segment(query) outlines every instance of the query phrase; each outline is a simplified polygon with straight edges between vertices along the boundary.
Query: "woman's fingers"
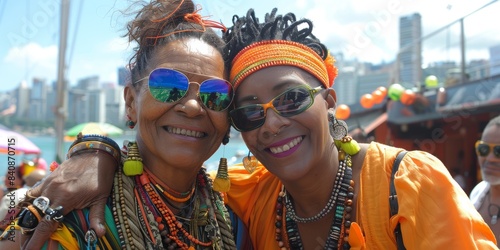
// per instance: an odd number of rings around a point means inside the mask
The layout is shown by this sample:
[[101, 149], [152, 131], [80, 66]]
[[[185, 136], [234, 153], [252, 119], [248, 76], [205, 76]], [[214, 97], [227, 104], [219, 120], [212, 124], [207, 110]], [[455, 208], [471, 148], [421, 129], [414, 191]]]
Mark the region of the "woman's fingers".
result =
[[38, 224], [32, 235], [26, 234], [21, 235], [21, 239], [22, 250], [32, 250], [30, 249], [36, 250], [41, 249], [47, 240], [49, 240], [52, 233], [56, 231], [58, 224], [59, 223], [53, 220], [42, 219]]
[[103, 237], [106, 232], [104, 224], [105, 221], [104, 216], [104, 212], [106, 203], [106, 199], [101, 199], [97, 201], [96, 202], [96, 203], [90, 207], [89, 216], [90, 224], [90, 228], [94, 230], [98, 238]]

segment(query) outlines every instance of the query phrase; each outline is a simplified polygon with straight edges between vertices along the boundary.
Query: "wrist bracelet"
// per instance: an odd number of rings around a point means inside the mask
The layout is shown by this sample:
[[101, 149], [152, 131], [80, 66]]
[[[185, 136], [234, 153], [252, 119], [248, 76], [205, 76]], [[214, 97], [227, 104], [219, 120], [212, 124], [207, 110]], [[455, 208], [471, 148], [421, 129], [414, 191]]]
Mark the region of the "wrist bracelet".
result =
[[116, 151], [120, 152], [120, 148], [118, 144], [115, 141], [108, 137], [102, 135], [94, 134], [88, 134], [84, 135], [80, 132], [77, 136], [77, 139], [71, 144], [70, 148], [77, 144], [81, 142], [90, 142], [95, 141], [105, 143], [117, 150]]
[[81, 150], [77, 151], [72, 154], [71, 153], [71, 157], [74, 157], [78, 155], [89, 154], [93, 154], [97, 155], [100, 153], [105, 154], [105, 155], [113, 157], [114, 161], [119, 165], [122, 163], [120, 162], [118, 162], [116, 158], [111, 154], [103, 150], [95, 149], [91, 148], [93, 149], [89, 149]]
[[67, 156], [68, 160], [73, 155], [77, 153], [81, 153], [81, 151], [92, 150], [99, 150], [109, 154], [109, 155], [113, 156], [117, 163], [120, 164], [121, 160], [121, 158], [120, 151], [118, 150], [112, 146], [106, 143], [98, 141], [87, 141], [83, 142], [80, 142], [72, 146], [69, 150]]

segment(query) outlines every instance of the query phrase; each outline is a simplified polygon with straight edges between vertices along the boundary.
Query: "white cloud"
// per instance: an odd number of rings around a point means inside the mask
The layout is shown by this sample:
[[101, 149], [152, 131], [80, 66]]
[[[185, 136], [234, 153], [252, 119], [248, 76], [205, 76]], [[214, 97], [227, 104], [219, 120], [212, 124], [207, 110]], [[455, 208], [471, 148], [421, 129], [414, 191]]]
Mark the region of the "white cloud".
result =
[[[35, 77], [45, 79], [51, 81], [57, 78], [57, 62], [58, 50], [56, 45], [52, 45], [44, 47], [36, 43], [29, 43], [23, 46], [10, 48], [3, 60], [3, 62], [7, 64], [9, 69], [9, 79], [11, 84], [17, 84], [17, 81], [31, 79]], [[17, 79], [12, 81], [11, 79]]]
[[36, 43], [30, 43], [26, 45], [21, 47], [12, 47], [8, 52], [5, 58], [4, 57], [4, 62], [17, 64], [18, 65], [23, 65], [27, 62], [31, 65], [38, 64], [42, 66], [52, 65], [48, 67], [54, 68], [57, 63], [58, 50], [56, 45], [52, 45], [45, 47], [43, 47]]

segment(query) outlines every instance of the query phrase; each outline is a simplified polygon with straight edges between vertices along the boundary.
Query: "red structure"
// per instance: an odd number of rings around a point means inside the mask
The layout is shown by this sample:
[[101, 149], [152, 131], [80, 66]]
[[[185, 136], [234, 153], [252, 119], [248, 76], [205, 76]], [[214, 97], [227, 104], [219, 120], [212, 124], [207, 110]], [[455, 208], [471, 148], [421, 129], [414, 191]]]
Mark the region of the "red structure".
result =
[[488, 121], [492, 118], [500, 114], [500, 76], [445, 88], [429, 89], [416, 93], [415, 100], [411, 105], [406, 105], [398, 101], [386, 100], [382, 103], [369, 109], [364, 109], [358, 105], [351, 105], [351, 115], [347, 122], [354, 138], [360, 141], [376, 141], [410, 150], [417, 149], [426, 151], [438, 157], [448, 168], [453, 175], [459, 174], [466, 178], [464, 192], [469, 193], [474, 186], [481, 178], [474, 147], [475, 142], [481, 137], [481, 133]]

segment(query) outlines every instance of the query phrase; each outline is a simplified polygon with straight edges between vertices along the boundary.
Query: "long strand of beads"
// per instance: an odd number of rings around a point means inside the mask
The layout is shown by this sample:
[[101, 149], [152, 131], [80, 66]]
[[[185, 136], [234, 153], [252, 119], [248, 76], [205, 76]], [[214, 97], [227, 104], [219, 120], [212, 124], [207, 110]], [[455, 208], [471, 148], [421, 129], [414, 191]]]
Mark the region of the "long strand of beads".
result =
[[[120, 202], [121, 211], [122, 211], [123, 220], [125, 228], [125, 233], [128, 238], [128, 239], [132, 239], [132, 235], [126, 211], [125, 199], [126, 199], [123, 193], [121, 193]], [[123, 183], [123, 179], [122, 181], [123, 176], [121, 175], [119, 175], [119, 186], [120, 190], [124, 190]], [[133, 240], [129, 240], [130, 248], [132, 249], [136, 249], [136, 245], [135, 247]]]
[[329, 237], [325, 245], [326, 249], [349, 249], [348, 238], [349, 229], [351, 224], [352, 200], [354, 196], [354, 182], [352, 179], [352, 171], [350, 159], [350, 156], [346, 155], [345, 160], [340, 163], [344, 165], [345, 173], [345, 177], [342, 181], [342, 185], [341, 190], [339, 197], [337, 201], [336, 211], [334, 221], [330, 230]]
[[[339, 169], [336, 176], [336, 183], [339, 183], [337, 191], [337, 195], [334, 201], [335, 215], [324, 249], [349, 249], [348, 238], [349, 229], [351, 224], [351, 216], [354, 193], [354, 182], [352, 179], [352, 164], [350, 156], [346, 154], [341, 154], [339, 161]], [[275, 225], [276, 229], [276, 240], [280, 249], [287, 249], [285, 242], [288, 242], [289, 249], [304, 249], [298, 228], [297, 221], [291, 217], [287, 210], [285, 213], [285, 223], [283, 223], [282, 211], [280, 210], [283, 206], [286, 194], [286, 190], [282, 186], [282, 190], [278, 196], [276, 208], [276, 221]], [[284, 207], [288, 210], [288, 206]]]
[[283, 229], [284, 230], [283, 215], [283, 202], [285, 195], [284, 186], [282, 186], [281, 190], [279, 193], [276, 204], [276, 216], [275, 220], [276, 234], [276, 241], [278, 242], [278, 246], [282, 249], [284, 250], [286, 249], [284, 236], [287, 235], [282, 233]]
[[[343, 178], [343, 174], [345, 169], [345, 164], [343, 169], [341, 164], [339, 164], [339, 169], [337, 173], [330, 197], [327, 203], [323, 209], [317, 214], [311, 217], [304, 218], [297, 215], [294, 209], [291, 199], [286, 194], [285, 196], [285, 203], [287, 215], [291, 218], [296, 222], [303, 223], [308, 223], [312, 222], [317, 221], [325, 216], [330, 213], [332, 209], [335, 205], [335, 200], [337, 199], [340, 188], [341, 182], [341, 178]], [[285, 195], [286, 191], [285, 189]]]
[[203, 242], [194, 237], [188, 232], [183, 228], [183, 224], [176, 219], [175, 215], [162, 200], [160, 196], [155, 192], [153, 186], [149, 181], [146, 175], [143, 174], [141, 177], [141, 182], [146, 191], [154, 204], [158, 209], [162, 216], [167, 222], [169, 229], [170, 234], [168, 236], [171, 240], [175, 241], [176, 244], [183, 249], [189, 249], [189, 246], [184, 242], [180, 240], [177, 234], [180, 231], [188, 240], [196, 245], [199, 245], [207, 247], [213, 243], [211, 241], [207, 242]]
[[126, 249], [126, 246], [125, 237], [123, 233], [122, 224], [122, 220], [121, 216], [118, 215], [119, 212], [116, 205], [116, 201], [120, 198], [118, 192], [122, 192], [118, 187], [118, 181], [117, 176], [121, 174], [122, 173], [119, 173], [115, 175], [115, 177], [113, 190], [112, 199], [112, 204], [113, 216], [119, 237], [120, 243], [122, 249]]

